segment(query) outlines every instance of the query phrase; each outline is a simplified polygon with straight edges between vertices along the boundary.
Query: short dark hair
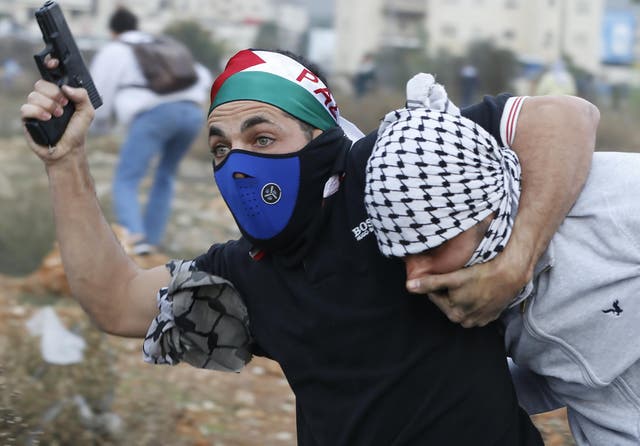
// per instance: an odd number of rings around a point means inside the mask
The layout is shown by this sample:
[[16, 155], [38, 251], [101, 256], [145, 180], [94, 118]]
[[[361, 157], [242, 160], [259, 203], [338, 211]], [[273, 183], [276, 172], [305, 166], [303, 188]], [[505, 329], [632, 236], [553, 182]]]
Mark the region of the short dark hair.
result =
[[138, 30], [138, 20], [137, 16], [125, 7], [118, 7], [113, 13], [110, 18], [109, 23], [109, 27], [111, 31], [117, 34], [120, 34], [127, 31]]
[[306, 122], [296, 118], [294, 118], [298, 123], [300, 128], [303, 132], [307, 140], [307, 142], [310, 142], [313, 138], [313, 132], [316, 128], [310, 124], [306, 123]]

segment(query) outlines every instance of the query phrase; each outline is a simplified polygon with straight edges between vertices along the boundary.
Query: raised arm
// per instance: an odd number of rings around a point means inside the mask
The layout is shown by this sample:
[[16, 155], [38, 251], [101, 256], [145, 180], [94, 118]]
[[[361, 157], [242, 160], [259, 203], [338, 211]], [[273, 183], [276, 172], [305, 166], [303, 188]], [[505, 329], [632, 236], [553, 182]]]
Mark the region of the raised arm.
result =
[[501, 260], [506, 266], [514, 264], [520, 267], [520, 281], [524, 283], [531, 280], [534, 266], [579, 195], [586, 180], [590, 166], [595, 145], [597, 128], [600, 116], [597, 107], [583, 99], [572, 96], [542, 96], [528, 98], [523, 105], [512, 147], [519, 156], [522, 167], [522, 192], [519, 209], [514, 226], [514, 232]]
[[65, 86], [61, 90], [54, 84], [41, 80], [36, 83], [25, 104], [21, 108], [22, 119], [34, 118], [46, 120], [59, 114], [67, 100], [74, 101], [76, 109], [62, 138], [55, 147], [50, 148], [36, 145], [27, 132], [25, 134], [30, 147], [43, 161], [48, 176], [57, 236], [61, 251], [64, 267], [73, 295], [102, 330], [115, 335], [142, 337], [158, 312], [155, 297], [159, 288], [168, 284], [170, 276], [163, 266], [149, 270], [140, 269], [125, 253], [112, 231], [101, 211], [88, 165], [85, 146], [87, 130], [94, 116], [94, 111], [85, 89], [75, 89]]
[[[512, 235], [504, 251], [492, 261], [447, 274], [417, 277], [408, 272], [407, 288], [412, 292], [428, 294], [450, 319], [467, 327], [484, 325], [497, 318], [510, 301], [532, 277], [534, 266], [579, 194], [588, 174], [599, 120], [599, 111], [595, 106], [580, 98], [569, 96], [543, 96], [527, 98], [522, 107], [512, 146], [519, 156], [522, 167], [522, 193]], [[444, 289], [448, 289], [447, 298], [438, 292]]]

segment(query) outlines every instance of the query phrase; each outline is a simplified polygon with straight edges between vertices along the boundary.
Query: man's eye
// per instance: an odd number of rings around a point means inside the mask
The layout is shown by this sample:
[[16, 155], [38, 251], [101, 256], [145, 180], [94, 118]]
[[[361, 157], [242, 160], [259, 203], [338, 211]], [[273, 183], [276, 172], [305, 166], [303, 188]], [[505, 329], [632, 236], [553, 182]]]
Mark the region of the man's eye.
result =
[[227, 146], [223, 145], [217, 145], [211, 149], [211, 152], [216, 159], [221, 159], [225, 157], [226, 157], [230, 150], [231, 149]]
[[258, 146], [266, 146], [270, 144], [273, 140], [274, 139], [266, 136], [260, 136], [256, 138], [256, 142]]

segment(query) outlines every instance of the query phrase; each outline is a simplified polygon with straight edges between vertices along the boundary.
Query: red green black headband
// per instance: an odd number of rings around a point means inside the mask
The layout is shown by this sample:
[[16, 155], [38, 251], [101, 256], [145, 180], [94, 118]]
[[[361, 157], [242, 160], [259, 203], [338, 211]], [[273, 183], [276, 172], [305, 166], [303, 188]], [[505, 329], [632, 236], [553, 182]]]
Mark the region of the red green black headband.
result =
[[242, 50], [231, 58], [223, 71], [213, 84], [211, 91], [211, 104], [209, 113], [219, 105], [229, 102], [241, 100], [252, 100], [267, 103], [283, 110], [295, 117], [321, 130], [325, 130], [338, 125], [339, 110], [330, 90], [316, 75], [298, 62], [283, 54], [267, 51]]

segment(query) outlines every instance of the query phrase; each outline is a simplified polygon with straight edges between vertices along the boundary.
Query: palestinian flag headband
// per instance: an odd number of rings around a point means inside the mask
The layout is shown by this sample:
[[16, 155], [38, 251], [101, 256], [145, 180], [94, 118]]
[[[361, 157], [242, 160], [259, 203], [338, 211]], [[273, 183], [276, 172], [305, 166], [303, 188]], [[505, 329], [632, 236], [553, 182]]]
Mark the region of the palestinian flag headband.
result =
[[330, 90], [314, 73], [290, 57], [276, 52], [266, 51], [242, 50], [229, 60], [224, 70], [214, 82], [211, 91], [211, 104], [209, 113], [218, 106], [225, 103], [240, 100], [250, 100], [262, 102], [275, 106], [295, 117], [319, 129], [324, 130], [337, 126], [339, 121], [339, 113], [337, 105]]

